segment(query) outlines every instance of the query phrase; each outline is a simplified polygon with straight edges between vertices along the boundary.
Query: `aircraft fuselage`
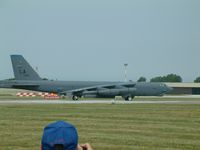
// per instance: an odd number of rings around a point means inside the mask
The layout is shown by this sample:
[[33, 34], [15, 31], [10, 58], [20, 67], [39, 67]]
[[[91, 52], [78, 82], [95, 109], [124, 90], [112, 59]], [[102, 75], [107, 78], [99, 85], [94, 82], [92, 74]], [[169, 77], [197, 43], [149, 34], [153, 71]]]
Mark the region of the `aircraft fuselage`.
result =
[[[18, 80], [13, 80], [9, 81], [7, 80], [3, 80], [5, 81], [0, 81], [0, 87], [3, 88], [10, 88], [23, 89], [37, 91], [45, 92], [62, 93], [66, 91], [70, 91], [72, 90], [90, 87], [104, 85], [116, 85], [115, 88], [109, 89], [105, 89], [101, 88], [92, 93], [90, 92], [83, 94], [87, 97], [109, 97], [122, 96], [129, 95], [133, 97], [136, 96], [159, 96], [164, 94], [170, 91], [172, 89], [162, 83], [156, 83], [136, 82], [105, 82], [85, 81], [54, 81], [40, 80], [36, 81]], [[130, 87], [124, 88], [121, 87], [121, 84], [135, 84], [134, 87]]]

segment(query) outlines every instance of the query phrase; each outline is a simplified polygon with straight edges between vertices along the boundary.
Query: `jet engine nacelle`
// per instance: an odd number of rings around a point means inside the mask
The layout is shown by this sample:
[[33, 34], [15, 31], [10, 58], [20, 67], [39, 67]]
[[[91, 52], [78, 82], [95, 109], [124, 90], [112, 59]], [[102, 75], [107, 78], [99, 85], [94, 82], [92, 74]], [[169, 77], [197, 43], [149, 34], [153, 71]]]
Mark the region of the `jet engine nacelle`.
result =
[[107, 95], [111, 95], [120, 96], [130, 94], [130, 95], [134, 95], [134, 94], [136, 90], [136, 88], [121, 88], [119, 89], [106, 89], [100, 90], [98, 91], [98, 95], [107, 96]]
[[113, 96], [117, 96], [130, 95], [134, 95], [134, 94], [136, 90], [136, 88], [121, 88], [117, 89], [119, 88], [111, 89], [102, 88], [94, 91], [84, 91], [82, 94], [86, 96], [87, 95], [91, 95], [89, 96], [93, 95], [94, 97], [97, 96], [95, 97], [102, 96], [109, 96], [107, 97]]
[[84, 95], [84, 97], [89, 98], [97, 98], [99, 97], [95, 94], [87, 94], [89, 95]]

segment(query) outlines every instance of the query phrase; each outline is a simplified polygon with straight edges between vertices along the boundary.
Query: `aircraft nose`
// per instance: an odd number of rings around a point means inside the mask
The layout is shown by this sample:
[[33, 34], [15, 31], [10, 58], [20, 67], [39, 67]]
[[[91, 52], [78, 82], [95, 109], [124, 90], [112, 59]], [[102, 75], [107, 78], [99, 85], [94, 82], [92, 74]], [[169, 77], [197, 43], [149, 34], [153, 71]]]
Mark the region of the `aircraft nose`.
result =
[[162, 90], [162, 94], [169, 94], [173, 89], [173, 88], [166, 85], [164, 85]]
[[171, 93], [169, 92], [173, 91], [173, 88], [168, 86], [167, 87], [167, 93]]

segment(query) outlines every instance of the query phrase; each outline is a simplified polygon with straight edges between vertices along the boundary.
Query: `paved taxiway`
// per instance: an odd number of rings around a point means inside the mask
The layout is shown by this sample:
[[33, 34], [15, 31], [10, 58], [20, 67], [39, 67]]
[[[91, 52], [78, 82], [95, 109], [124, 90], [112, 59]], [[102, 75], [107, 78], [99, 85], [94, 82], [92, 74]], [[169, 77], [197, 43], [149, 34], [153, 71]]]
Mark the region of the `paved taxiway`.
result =
[[0, 100], [0, 105], [3, 104], [200, 104], [200, 101], [196, 100], [187, 101], [175, 100], [160, 101], [156, 100], [157, 101], [146, 100], [141, 101], [137, 100], [138, 101], [133, 101], [111, 100], [82, 100], [78, 101], [60, 100]]

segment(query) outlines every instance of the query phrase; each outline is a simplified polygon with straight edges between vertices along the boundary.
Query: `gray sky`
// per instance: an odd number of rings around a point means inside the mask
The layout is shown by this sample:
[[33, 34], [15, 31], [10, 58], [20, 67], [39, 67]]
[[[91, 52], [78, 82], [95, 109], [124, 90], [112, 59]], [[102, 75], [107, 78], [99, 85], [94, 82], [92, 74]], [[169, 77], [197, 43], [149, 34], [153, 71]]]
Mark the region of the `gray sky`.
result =
[[173, 73], [179, 74], [185, 82], [193, 81], [200, 73], [200, 0], [98, 0], [36, 0], [0, 0], [0, 79], [5, 79], [13, 76], [9, 54], [22, 54], [30, 63], [35, 68], [37, 65], [40, 76], [52, 79], [67, 80], [79, 80], [120, 81], [124, 80], [124, 63], [128, 63], [128, 78], [135, 81], [141, 76], [145, 76], [148, 80], [153, 77]]

